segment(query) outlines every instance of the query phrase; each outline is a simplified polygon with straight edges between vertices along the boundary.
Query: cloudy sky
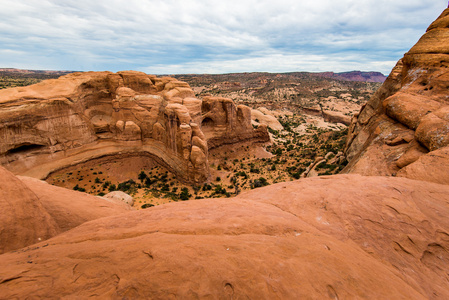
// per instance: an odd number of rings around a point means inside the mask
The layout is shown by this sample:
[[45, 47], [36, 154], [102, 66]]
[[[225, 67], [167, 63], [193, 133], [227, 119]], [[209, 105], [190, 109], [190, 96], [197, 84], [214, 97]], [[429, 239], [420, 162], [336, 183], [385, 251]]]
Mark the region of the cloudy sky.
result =
[[334, 71], [338, 72], [354, 70], [379, 71], [388, 74], [396, 62], [416, 42], [430, 24], [447, 6], [447, 0], [222, 0], [6, 0], [0, 0], [0, 67], [61, 70], [101, 71], [137, 70], [155, 74], [248, 72], [255, 71], [279, 72], [302, 71]]

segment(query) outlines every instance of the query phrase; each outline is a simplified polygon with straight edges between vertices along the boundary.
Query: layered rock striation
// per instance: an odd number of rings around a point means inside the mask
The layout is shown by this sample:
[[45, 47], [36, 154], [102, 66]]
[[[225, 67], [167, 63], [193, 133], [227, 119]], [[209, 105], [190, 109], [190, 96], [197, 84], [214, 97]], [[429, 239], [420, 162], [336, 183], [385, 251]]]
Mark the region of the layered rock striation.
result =
[[441, 183], [449, 184], [449, 83], [449, 9], [446, 9], [435, 22], [431, 24], [424, 35], [397, 64], [383, 85], [362, 109], [358, 115], [353, 118], [345, 151], [349, 164], [345, 172], [367, 175], [393, 175]]
[[246, 141], [265, 142], [269, 141], [269, 137], [266, 125], [259, 125], [254, 131], [251, 121], [251, 108], [244, 105], [235, 105], [231, 99], [219, 97], [204, 97], [202, 104], [203, 119], [201, 127], [206, 137], [210, 149], [212, 149], [227, 144], [231, 144]]
[[224, 143], [233, 143], [247, 140], [268, 141], [268, 134], [266, 128], [252, 129], [251, 124], [250, 109], [241, 105], [237, 107], [230, 99], [209, 97], [203, 100], [197, 99], [188, 84], [169, 77], [158, 77], [135, 71], [125, 71], [120, 73], [102, 72], [72, 73], [55, 80], [48, 80], [32, 86], [9, 89], [0, 91], [0, 163], [13, 172], [39, 178], [45, 178], [53, 171], [103, 156], [122, 154], [135, 154], [151, 156], [184, 181], [200, 183], [206, 180], [209, 174], [208, 165], [208, 149]]

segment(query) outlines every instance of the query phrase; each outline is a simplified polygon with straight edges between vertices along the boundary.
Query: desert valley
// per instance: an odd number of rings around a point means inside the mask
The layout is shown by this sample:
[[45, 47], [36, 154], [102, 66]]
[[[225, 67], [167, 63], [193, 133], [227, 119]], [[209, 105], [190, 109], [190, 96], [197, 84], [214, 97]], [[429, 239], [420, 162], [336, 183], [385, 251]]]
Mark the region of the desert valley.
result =
[[0, 299], [56, 298], [179, 299], [449, 299], [449, 8], [428, 27], [425, 34], [397, 63], [387, 78], [378, 72], [312, 73], [308, 72], [153, 75], [135, 71], [105, 72], [70, 72], [0, 69], [0, 209]]
[[[181, 200], [235, 196], [242, 191], [275, 183], [319, 175], [335, 174], [342, 170], [347, 162], [343, 154], [344, 144], [351, 118], [380, 86], [385, 77], [378, 73], [351, 72], [346, 74], [294, 73], [275, 74], [259, 73], [216, 75], [179, 75], [174, 78], [190, 84], [189, 96], [201, 99], [208, 96], [213, 101], [232, 100], [235, 105], [244, 105], [251, 108], [251, 116], [246, 119], [254, 129], [260, 126], [266, 126], [270, 137], [256, 138], [239, 137], [228, 142], [221, 136], [219, 144], [208, 139], [208, 171], [207, 180], [193, 184], [183, 179], [170, 168], [145, 155], [110, 155], [98, 154], [96, 158], [89, 159], [82, 163], [55, 166], [53, 170], [37, 177], [57, 186], [83, 191], [100, 196], [116, 190], [126, 192], [134, 198], [135, 209]], [[33, 82], [41, 80], [42, 76], [58, 77], [62, 74], [44, 74], [32, 71], [4, 70], [3, 78], [11, 84], [26, 84], [26, 80]], [[40, 152], [40, 143], [14, 141], [8, 151], [18, 158], [20, 153], [28, 157]], [[121, 76], [145, 77], [145, 74], [134, 72], [121, 72]], [[89, 107], [97, 106], [102, 99], [93, 99]], [[213, 116], [202, 121], [203, 125], [219, 116]], [[43, 85], [40, 90], [48, 90], [48, 85]]]

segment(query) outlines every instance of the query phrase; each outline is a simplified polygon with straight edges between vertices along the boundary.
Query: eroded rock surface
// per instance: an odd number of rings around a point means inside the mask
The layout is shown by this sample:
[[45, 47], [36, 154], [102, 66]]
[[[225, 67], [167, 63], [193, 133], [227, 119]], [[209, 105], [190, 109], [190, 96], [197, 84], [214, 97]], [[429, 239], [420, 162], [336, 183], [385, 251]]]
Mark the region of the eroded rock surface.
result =
[[243, 105], [235, 105], [231, 99], [218, 97], [209, 97], [211, 96], [203, 98], [202, 108], [203, 118], [201, 127], [208, 141], [209, 149], [215, 148], [225, 144], [231, 144], [244, 141], [266, 142], [270, 140], [269, 137], [266, 125], [262, 124], [254, 130], [251, 123], [251, 108]]
[[449, 266], [449, 190], [448, 186], [402, 178], [368, 177], [357, 175], [337, 175], [330, 177], [313, 178], [278, 184], [250, 191], [230, 199], [211, 199], [173, 203], [115, 216], [94, 220], [42, 243], [0, 256], [0, 295], [5, 298], [52, 297], [159, 298], [246, 298], [269, 299], [328, 298], [337, 299], [360, 298], [383, 299], [444, 299], [449, 297], [449, 278], [446, 271]]
[[0, 253], [17, 249], [43, 241], [88, 221], [129, 211], [130, 207], [124, 204], [114, 204], [87, 194], [52, 186], [35, 178], [23, 177], [18, 178], [0, 166], [0, 207], [1, 211], [0, 224]]
[[252, 109], [251, 112], [252, 124], [258, 126], [261, 124], [265, 125], [270, 128], [278, 131], [283, 130], [283, 126], [282, 125], [275, 116], [273, 116], [269, 110], [265, 108], [261, 108], [257, 109]]
[[43, 206], [39, 198], [18, 179], [10, 172], [0, 167], [0, 176], [1, 180], [0, 189], [0, 208], [1, 212], [0, 223], [0, 254], [45, 240], [53, 236], [58, 232], [56, 223]]
[[[349, 163], [345, 172], [369, 175], [395, 175], [442, 183], [449, 184], [449, 179], [443, 166], [447, 165], [447, 155], [436, 155], [447, 152], [449, 141], [449, 94], [448, 90], [449, 74], [449, 45], [448, 41], [449, 31], [449, 9], [446, 9], [436, 21], [432, 23], [417, 44], [411, 48], [397, 64], [383, 85], [370, 100], [357, 116], [353, 118], [346, 147], [346, 153]], [[422, 161], [426, 161], [426, 167], [422, 166]], [[435, 173], [428, 172], [431, 168]]]
[[200, 183], [206, 180], [209, 174], [207, 151], [209, 147], [217, 147], [221, 143], [232, 143], [249, 140], [260, 141], [269, 141], [266, 127], [255, 130], [251, 127], [250, 108], [243, 106], [237, 107], [230, 99], [216, 98], [197, 99], [187, 83], [168, 77], [158, 77], [139, 72], [125, 71], [118, 73], [102, 72], [73, 73], [54, 80], [48, 80], [32, 86], [0, 90], [0, 163], [15, 173], [44, 179], [53, 171], [103, 156], [136, 153], [153, 156], [160, 163], [184, 181]]

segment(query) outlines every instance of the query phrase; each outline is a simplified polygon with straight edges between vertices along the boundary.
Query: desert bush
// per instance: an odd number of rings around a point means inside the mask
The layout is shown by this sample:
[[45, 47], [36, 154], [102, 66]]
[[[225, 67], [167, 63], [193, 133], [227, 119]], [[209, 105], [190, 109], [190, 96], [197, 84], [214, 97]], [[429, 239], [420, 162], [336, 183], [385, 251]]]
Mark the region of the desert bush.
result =
[[85, 188], [81, 187], [80, 188], [78, 184], [72, 189], [74, 190], [82, 192], [86, 192]]
[[115, 184], [111, 184], [108, 186], [108, 190], [111, 192], [117, 190], [117, 188]]
[[162, 183], [161, 190], [163, 192], [168, 192], [170, 190], [169, 185], [164, 183], [163, 185]]
[[259, 179], [256, 179], [251, 183], [250, 188], [252, 189], [265, 186], [270, 184], [268, 182], [264, 177], [260, 177]]
[[154, 204], [146, 203], [142, 205], [141, 208], [144, 209], [151, 207], [154, 207]]
[[202, 188], [203, 191], [208, 191], [212, 189], [212, 186], [209, 184], [205, 183]]
[[144, 183], [146, 187], [150, 187], [151, 185], [157, 181], [157, 179], [152, 180], [152, 179], [148, 177], [146, 178]]
[[214, 189], [214, 193], [217, 194], [226, 194], [227, 192], [225, 188], [224, 188], [220, 185], [216, 185]]
[[142, 170], [138, 175], [138, 179], [143, 183], [148, 177], [146, 173]]
[[136, 189], [136, 182], [133, 180], [131, 179], [124, 182], [118, 184], [117, 189], [124, 192], [129, 193], [134, 192]]
[[180, 199], [184, 201], [189, 199], [191, 195], [189, 192], [188, 188], [184, 187], [181, 190], [180, 196], [179, 194]]
[[241, 171], [238, 172], [234, 175], [239, 176], [240, 176], [244, 178], [245, 179], [249, 178], [247, 177], [249, 176], [245, 173], [247, 172]]

